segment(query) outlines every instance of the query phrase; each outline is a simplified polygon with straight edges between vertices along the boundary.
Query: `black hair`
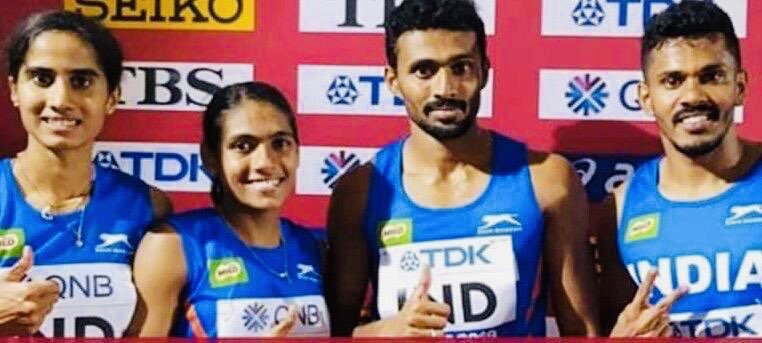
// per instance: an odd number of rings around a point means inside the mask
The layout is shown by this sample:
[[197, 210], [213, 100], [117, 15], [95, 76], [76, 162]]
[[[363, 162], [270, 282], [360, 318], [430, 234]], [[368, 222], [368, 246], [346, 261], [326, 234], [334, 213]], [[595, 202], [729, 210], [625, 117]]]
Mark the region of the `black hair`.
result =
[[727, 49], [734, 58], [739, 69], [741, 65], [741, 60], [739, 44], [732, 22], [726, 12], [710, 1], [692, 0], [685, 0], [679, 3], [671, 5], [664, 11], [653, 16], [646, 25], [641, 43], [641, 67], [645, 73], [649, 53], [663, 44], [667, 40], [680, 37], [691, 38], [703, 38], [719, 35], [723, 36]]
[[487, 44], [484, 23], [477, 13], [476, 8], [472, 0], [405, 0], [402, 4], [391, 11], [385, 23], [386, 41], [385, 49], [388, 63], [395, 70], [397, 66], [397, 54], [396, 47], [397, 41], [401, 35], [408, 31], [416, 30], [439, 29], [474, 32], [476, 34], [477, 44], [484, 67], [487, 61], [486, 48]]
[[106, 78], [109, 92], [114, 91], [119, 85], [122, 73], [123, 56], [119, 43], [109, 30], [104, 27], [98, 22], [79, 13], [60, 10], [54, 10], [34, 14], [28, 17], [17, 26], [9, 38], [6, 49], [9, 74], [16, 80], [29, 48], [33, 41], [39, 34], [49, 31], [62, 31], [74, 33], [91, 46], [96, 56], [98, 64], [104, 73]]
[[[224, 112], [238, 105], [244, 100], [261, 101], [272, 105], [285, 115], [289, 125], [294, 135], [294, 140], [299, 144], [298, 134], [295, 115], [287, 100], [281, 92], [275, 87], [263, 82], [242, 82], [224, 87], [215, 92], [203, 113], [203, 144], [209, 153], [214, 154], [219, 159], [221, 152], [222, 128], [221, 122]], [[219, 176], [213, 176], [211, 196], [213, 201], [218, 204], [222, 202], [222, 186]]]

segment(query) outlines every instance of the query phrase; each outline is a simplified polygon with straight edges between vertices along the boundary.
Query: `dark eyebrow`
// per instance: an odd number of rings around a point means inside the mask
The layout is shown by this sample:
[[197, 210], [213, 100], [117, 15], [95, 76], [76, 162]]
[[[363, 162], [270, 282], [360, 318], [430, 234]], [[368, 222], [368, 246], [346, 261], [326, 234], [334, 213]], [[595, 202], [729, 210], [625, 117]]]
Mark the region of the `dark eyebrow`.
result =
[[74, 69], [70, 71], [70, 73], [75, 75], [82, 76], [96, 77], [100, 75], [100, 73], [95, 70], [87, 68], [83, 68], [85, 69]]
[[721, 71], [726, 68], [721, 64], [712, 64], [704, 67], [701, 70], [702, 73], [711, 72]]
[[[81, 68], [77, 69], [73, 69], [69, 71], [72, 74], [83, 76], [87, 76], [94, 77], [101, 75], [98, 71], [90, 68]], [[55, 71], [49, 68], [36, 66], [26, 66], [26, 74], [35, 73], [55, 73]]]

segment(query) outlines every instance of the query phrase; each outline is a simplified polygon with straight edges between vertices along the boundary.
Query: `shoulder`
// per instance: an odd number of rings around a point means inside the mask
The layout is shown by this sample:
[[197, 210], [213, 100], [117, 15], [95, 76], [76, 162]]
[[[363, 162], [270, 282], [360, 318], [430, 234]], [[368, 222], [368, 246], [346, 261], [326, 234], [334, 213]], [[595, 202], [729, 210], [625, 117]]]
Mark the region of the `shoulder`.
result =
[[149, 194], [153, 210], [154, 220], [160, 220], [164, 219], [173, 213], [173, 207], [169, 198], [164, 192], [154, 187], [150, 187]]
[[568, 161], [560, 155], [551, 153], [530, 150], [526, 153], [533, 186], [538, 201], [541, 207], [546, 207], [563, 199], [571, 195], [584, 194], [584, 190], [579, 180], [577, 173]]
[[302, 225], [291, 220], [286, 218], [281, 218], [281, 223], [289, 228], [291, 234], [297, 236], [301, 240], [306, 241], [317, 244], [325, 240], [325, 231], [323, 228], [315, 227], [310, 227]]
[[180, 234], [190, 233], [196, 227], [208, 227], [208, 222], [217, 216], [216, 210], [212, 208], [202, 208], [187, 211], [169, 216], [166, 220], [165, 225], [172, 227], [172, 229]]
[[374, 170], [374, 166], [372, 162], [368, 162], [354, 169], [343, 176], [338, 180], [332, 194], [332, 197], [356, 197], [362, 194], [367, 194], [370, 185], [370, 181]]

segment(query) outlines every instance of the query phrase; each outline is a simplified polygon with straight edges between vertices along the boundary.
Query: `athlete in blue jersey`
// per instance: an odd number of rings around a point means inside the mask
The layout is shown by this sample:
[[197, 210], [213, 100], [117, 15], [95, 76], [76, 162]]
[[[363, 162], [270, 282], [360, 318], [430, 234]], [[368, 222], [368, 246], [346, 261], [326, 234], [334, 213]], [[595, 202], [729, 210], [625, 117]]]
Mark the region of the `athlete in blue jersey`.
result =
[[311, 231], [279, 217], [286, 198], [293, 191], [298, 160], [298, 140], [294, 114], [282, 94], [267, 84], [250, 82], [228, 86], [215, 93], [204, 114], [204, 139], [202, 145], [202, 157], [214, 180], [212, 195], [216, 207], [177, 215], [166, 224], [146, 236], [138, 251], [135, 264], [135, 280], [146, 309], [140, 334], [144, 336], [163, 336], [169, 334], [190, 337], [218, 337], [293, 336], [329, 336], [329, 320], [323, 294], [321, 244]]
[[601, 238], [603, 281], [608, 291], [603, 293], [608, 313], [617, 313], [650, 269], [658, 272], [653, 299], [657, 300], [676, 290], [688, 293], [672, 306], [663, 306], [662, 311], [669, 314], [671, 322], [665, 329], [675, 337], [762, 337], [762, 234], [759, 229], [762, 218], [762, 163], [760, 146], [739, 139], [733, 122], [735, 107], [742, 105], [747, 85], [747, 74], [742, 67], [738, 40], [728, 15], [711, 2], [686, 0], [655, 16], [647, 25], [642, 42], [642, 65], [645, 79], [639, 86], [640, 101], [645, 111], [655, 116], [665, 154], [641, 166], [630, 181], [617, 189], [609, 203], [609, 223]]
[[8, 50], [9, 82], [12, 104], [17, 108], [28, 136], [26, 148], [13, 159], [0, 160], [0, 239], [3, 243], [0, 252], [0, 267], [9, 267], [18, 261], [25, 245], [34, 249], [35, 265], [27, 274], [33, 280], [51, 280], [59, 285], [59, 300], [40, 329], [43, 335], [51, 337], [120, 337], [127, 328], [135, 309], [136, 297], [130, 267], [134, 250], [149, 223], [170, 210], [165, 197], [142, 182], [118, 171], [93, 166], [91, 159], [94, 142], [107, 116], [113, 113], [119, 98], [122, 57], [118, 43], [108, 31], [93, 20], [72, 12], [54, 11], [34, 15], [20, 24], [11, 38]]
[[[387, 83], [394, 94], [404, 99], [410, 122], [410, 136], [385, 147], [373, 161], [346, 175], [335, 188], [329, 213], [329, 302], [336, 335], [478, 337], [544, 335], [546, 279], [550, 283], [560, 328], [563, 334], [596, 335], [598, 329], [592, 267], [587, 240], [587, 205], [584, 192], [573, 169], [558, 155], [529, 151], [523, 144], [474, 125], [482, 90], [487, 83], [489, 68], [483, 24], [470, 0], [407, 0], [390, 13], [386, 23]], [[358, 326], [358, 316], [369, 280], [373, 287], [372, 311], [376, 322]], [[424, 277], [417, 287], [419, 273], [428, 268], [432, 277]]]

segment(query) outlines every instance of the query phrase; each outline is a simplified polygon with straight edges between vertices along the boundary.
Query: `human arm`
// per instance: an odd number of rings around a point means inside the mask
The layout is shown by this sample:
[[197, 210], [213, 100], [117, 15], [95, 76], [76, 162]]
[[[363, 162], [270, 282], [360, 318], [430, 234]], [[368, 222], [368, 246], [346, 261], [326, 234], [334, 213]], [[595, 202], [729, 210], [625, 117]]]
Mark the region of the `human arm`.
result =
[[133, 275], [138, 294], [138, 302], [135, 316], [129, 332], [130, 335], [135, 335], [152, 337], [168, 335], [176, 312], [178, 308], [180, 292], [186, 283], [187, 273], [184, 253], [180, 236], [168, 224], [162, 224], [152, 229], [145, 235], [137, 249], [133, 269]]
[[530, 171], [537, 201], [543, 213], [545, 226], [544, 247], [543, 252], [546, 274], [549, 278], [551, 297], [560, 331], [563, 336], [597, 336], [599, 332], [597, 298], [598, 290], [594, 278], [592, 252], [589, 243], [588, 205], [586, 195], [576, 173], [565, 159], [557, 155], [530, 152]]
[[154, 222], [160, 222], [167, 217], [172, 214], [173, 210], [172, 205], [167, 195], [162, 191], [154, 187], [150, 187], [150, 193], [149, 193], [152, 205]]

